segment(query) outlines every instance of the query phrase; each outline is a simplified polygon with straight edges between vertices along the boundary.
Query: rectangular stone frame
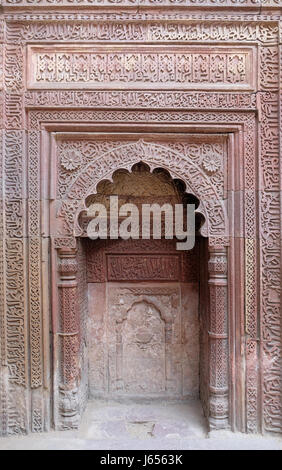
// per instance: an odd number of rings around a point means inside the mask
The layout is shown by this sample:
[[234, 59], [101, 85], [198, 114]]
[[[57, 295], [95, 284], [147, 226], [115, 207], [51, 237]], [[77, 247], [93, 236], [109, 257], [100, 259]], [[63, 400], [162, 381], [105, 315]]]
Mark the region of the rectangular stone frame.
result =
[[[243, 341], [238, 333], [229, 350], [236, 359], [242, 358], [241, 351], [245, 351], [244, 359], [246, 374], [243, 388], [233, 360], [231, 364], [232, 385], [236, 389], [236, 424], [232, 427], [241, 431], [281, 431], [281, 316], [280, 312], [281, 238], [281, 166], [279, 158], [279, 142], [281, 144], [281, 79], [281, 24], [278, 10], [255, 15], [253, 10], [251, 23], [247, 12], [222, 13], [202, 13], [181, 13], [177, 20], [182, 19], [184, 27], [175, 30], [179, 41], [205, 38], [207, 44], [212, 40], [211, 25], [219, 27], [217, 40], [252, 42], [258, 50], [258, 89], [255, 95], [233, 91], [229, 93], [177, 92], [162, 93], [137, 91], [134, 95], [124, 91], [111, 92], [53, 91], [25, 91], [24, 82], [25, 60], [24, 47], [25, 41], [45, 41], [49, 33], [53, 40], [75, 40], [72, 29], [63, 24], [61, 29], [56, 29], [56, 13], [44, 14], [51, 20], [43, 33], [37, 18], [31, 13], [7, 13], [5, 35], [4, 20], [0, 21], [0, 53], [4, 64], [3, 89], [0, 100], [5, 118], [1, 124], [2, 148], [4, 152], [2, 172], [6, 174], [1, 203], [5, 209], [5, 218], [0, 220], [5, 234], [1, 242], [2, 257], [0, 293], [3, 297], [1, 319], [1, 435], [48, 430], [51, 422], [49, 406], [50, 377], [48, 325], [49, 320], [48, 291], [40, 276], [48, 277], [48, 237], [38, 217], [40, 208], [47, 203], [40, 199], [40, 166], [38, 156], [41, 148], [45, 150], [48, 127], [41, 126], [41, 122], [64, 122], [65, 129], [89, 116], [91, 111], [81, 111], [73, 112], [69, 108], [104, 108], [104, 111], [92, 111], [93, 121], [122, 120], [133, 123], [142, 122], [147, 123], [173, 121], [176, 126], [194, 112], [208, 126], [216, 117], [217, 123], [232, 122], [231, 114], [237, 114], [235, 125], [244, 125], [245, 173], [245, 210], [240, 212], [241, 217], [240, 226], [245, 226], [245, 242], [239, 236], [235, 244], [244, 244], [245, 263], [238, 263], [238, 272], [234, 273], [236, 295], [230, 302], [232, 311], [236, 296], [240, 297], [240, 314], [235, 328], [245, 335]], [[147, 23], [137, 32], [125, 27], [124, 32], [127, 42], [140, 33], [145, 42], [151, 25]], [[162, 13], [158, 13], [160, 26], [157, 37], [172, 40]], [[88, 26], [84, 19], [89, 41], [100, 41], [95, 31]], [[113, 34], [117, 14], [112, 22], [108, 39], [119, 41], [118, 35]], [[242, 205], [242, 196], [234, 191], [234, 202]], [[128, 105], [136, 111], [111, 111]], [[31, 111], [26, 118], [24, 109], [43, 108], [47, 110]], [[196, 21], [203, 26], [193, 30], [188, 27]], [[125, 26], [132, 12], [127, 15], [120, 14]], [[245, 306], [239, 292], [245, 289], [246, 293]], [[254, 154], [256, 135], [258, 135], [258, 152]], [[25, 22], [31, 22], [32, 27], [28, 32], [25, 28]], [[136, 16], [142, 26], [143, 12]], [[259, 375], [256, 366], [259, 359], [261, 369]], [[23, 275], [29, 267], [29, 280]], [[137, 111], [143, 107], [154, 111]], [[231, 402], [234, 417], [235, 401]], [[263, 2], [275, 6], [277, 2]], [[195, 129], [199, 125], [192, 120]], [[26, 176], [29, 167], [29, 183]], [[246, 21], [249, 27], [244, 32]], [[234, 34], [234, 21], [237, 29]], [[22, 22], [19, 26], [14, 20]]]
[[[235, 305], [238, 305], [243, 296], [240, 292], [235, 295], [235, 287], [244, 290], [244, 285], [240, 286], [236, 286], [236, 282], [231, 280], [235, 278], [234, 272], [239, 264], [239, 260], [244, 259], [244, 243], [242, 243], [242, 239], [239, 235], [233, 242], [232, 236], [229, 251], [229, 278], [230, 278], [228, 295], [229, 303], [228, 307], [229, 311], [229, 332], [228, 336], [229, 340], [230, 356], [228, 367], [229, 371], [234, 371], [233, 373], [236, 378], [236, 386], [235, 388], [230, 374], [228, 379], [229, 398], [230, 421], [232, 429], [241, 429], [244, 412], [244, 403], [242, 403], [242, 409], [240, 413], [238, 404], [245, 386], [240, 385], [240, 380], [244, 381], [244, 378], [240, 376], [243, 369], [241, 361], [241, 343], [238, 351], [234, 352], [235, 345], [234, 342], [236, 337], [239, 342], [242, 334], [241, 319], [243, 312], [239, 314], [239, 318], [236, 317], [238, 313], [235, 314]], [[49, 174], [46, 155], [50, 152], [52, 156], [50, 158], [50, 169], [56, 168], [55, 157], [56, 159], [55, 142], [55, 132], [66, 131], [71, 134], [74, 128], [73, 138], [76, 134], [82, 131], [93, 132], [103, 131], [106, 134], [107, 127], [111, 133], [114, 129], [104, 124], [101, 126], [97, 121], [96, 127], [93, 122], [96, 112], [87, 113], [88, 117], [88, 122], [84, 119], [85, 125], [78, 125], [73, 128], [73, 124], [68, 123], [72, 121], [71, 117], [66, 124], [58, 120], [57, 116], [64, 115], [63, 111], [51, 113], [47, 111], [47, 116], [44, 112], [40, 112], [41, 119], [37, 121], [39, 126], [42, 130], [44, 140], [42, 146], [45, 150], [42, 154], [43, 161], [42, 170], [45, 174]], [[238, 179], [239, 175], [234, 173], [234, 160], [236, 152], [239, 156], [239, 161], [242, 161], [243, 156], [240, 152], [240, 142], [245, 134], [247, 140], [252, 139], [254, 142], [254, 116], [253, 112], [248, 112], [244, 123], [246, 128], [243, 130], [242, 117], [233, 112], [233, 116], [234, 123], [222, 124], [221, 129], [223, 135], [230, 134], [228, 148], [229, 146], [229, 180], [228, 185], [232, 189], [235, 179], [237, 188], [244, 183]], [[189, 117], [195, 123], [191, 124], [185, 123], [182, 115], [181, 124], [176, 120], [173, 126], [169, 125], [158, 124], [154, 130], [158, 131], [162, 130], [169, 134], [169, 130], [185, 132], [191, 132], [196, 130], [198, 134], [204, 131], [204, 135], [211, 133], [218, 133], [218, 124], [203, 123], [203, 113], [191, 112], [193, 113], [180, 113], [188, 116], [186, 118], [189, 123]], [[53, 264], [51, 271], [53, 274], [53, 288], [52, 292], [53, 302], [54, 342], [55, 350], [54, 363], [58, 365], [58, 354], [60, 354], [57, 344], [58, 333], [56, 334], [59, 316], [57, 296], [57, 285], [62, 286], [62, 281], [57, 277], [56, 272], [58, 271], [57, 264], [57, 256], [54, 252], [52, 256]], [[67, 258], [69, 258], [68, 251], [74, 252], [71, 256], [75, 259], [76, 249], [68, 249], [68, 239], [58, 240], [58, 235], [51, 232], [51, 236], [54, 240], [56, 247], [61, 247], [61, 251], [66, 253]], [[67, 427], [62, 418], [58, 413], [59, 406], [58, 395], [55, 393], [55, 407], [56, 425], [59, 429], [63, 429]], [[138, 131], [138, 126], [143, 133], [152, 131], [153, 120], [149, 126], [148, 124], [138, 125], [136, 119], [134, 128]], [[224, 252], [224, 246], [215, 246], [213, 251], [211, 246], [212, 257], [221, 257]], [[222, 331], [217, 332], [211, 330], [211, 341], [222, 340], [226, 337]], [[131, 130], [127, 123], [121, 126], [118, 123], [116, 127], [117, 132], [122, 130], [125, 132]], [[234, 226], [239, 227], [236, 229], [242, 231], [240, 224], [241, 216], [236, 221], [232, 221], [230, 229]], [[58, 371], [54, 370], [54, 390], [57, 390], [58, 384]], [[52, 191], [50, 204], [54, 204], [55, 197], [56, 192], [55, 187], [51, 184]], [[211, 269], [212, 279], [214, 275], [214, 281], [209, 281], [217, 285], [217, 272]], [[76, 287], [72, 284], [76, 280], [70, 275], [70, 282], [68, 287]], [[214, 424], [211, 420], [211, 427], [219, 427], [220, 425], [215, 420]], [[48, 212], [49, 199], [46, 194], [46, 211]], [[234, 204], [234, 198], [230, 196], [229, 201], [230, 206]], [[216, 409], [216, 400], [213, 409], [214, 407], [214, 414], [221, 414]], [[227, 360], [224, 358], [216, 358], [212, 358], [219, 361], [219, 367], [221, 360]], [[224, 427], [228, 426], [228, 421], [223, 419]], [[116, 121], [119, 122], [119, 112], [116, 112]], [[38, 115], [38, 111], [31, 111], [30, 119], [34, 113]], [[49, 214], [42, 217], [49, 221]], [[45, 235], [48, 236], [49, 232], [47, 225]], [[52, 118], [56, 117], [57, 123], [52, 122]], [[225, 282], [223, 281], [223, 289], [227, 288]], [[212, 297], [212, 299], [217, 305], [216, 298]], [[54, 219], [51, 215], [51, 227]], [[236, 244], [237, 246], [236, 256], [234, 250]], [[42, 120], [47, 117], [47, 123]], [[35, 147], [32, 152], [36, 154]], [[235, 121], [239, 118], [239, 124]], [[228, 191], [232, 195], [233, 190]], [[240, 206], [239, 211], [244, 210]], [[236, 415], [234, 412], [236, 403]], [[211, 258], [210, 267], [213, 263]], [[134, 113], [129, 112], [129, 116]], [[111, 113], [111, 119], [114, 113]], [[213, 369], [215, 371], [215, 363]], [[215, 375], [214, 380], [217, 380]], [[32, 143], [35, 143], [33, 139]], [[170, 114], [175, 115], [175, 113]], [[230, 260], [235, 260], [236, 262]]]
[[[50, 179], [52, 191], [50, 213], [43, 216], [46, 220], [50, 220], [50, 234], [53, 244], [58, 251], [58, 257], [55, 252], [52, 256], [53, 263], [51, 268], [53, 290], [53, 301], [54, 347], [54, 363], [56, 367], [54, 371], [54, 413], [56, 429], [66, 429], [78, 425], [80, 410], [84, 409], [85, 404], [81, 403], [81, 395], [85, 395], [80, 389], [78, 377], [83, 375], [75, 365], [81, 362], [79, 346], [74, 349], [69, 344], [72, 338], [73, 344], [77, 344], [79, 336], [79, 318], [80, 312], [76, 312], [77, 308], [77, 285], [76, 278], [79, 267], [76, 257], [77, 249], [75, 242], [72, 238], [58, 239], [60, 230], [56, 217], [56, 210], [54, 204], [58, 207], [56, 184], [51, 183], [56, 179], [56, 171], [51, 171], [52, 175]], [[228, 341], [229, 337], [227, 313], [227, 247], [229, 239], [210, 239], [209, 283], [211, 312], [210, 327], [206, 329], [210, 339], [210, 359], [211, 363], [207, 386], [210, 397], [206, 413], [209, 417], [211, 429], [229, 428], [229, 367]], [[138, 138], [139, 127], [141, 139], [146, 141], [146, 132], [150, 141], [154, 142], [154, 138], [162, 136], [161, 131], [166, 137], [164, 142], [177, 141], [176, 129], [181, 127], [182, 133], [178, 138], [192, 132], [194, 126], [186, 125], [177, 126], [158, 126], [158, 134], [152, 134], [152, 126], [139, 126], [135, 125], [135, 134], [129, 134], [133, 142]], [[60, 133], [59, 129], [63, 124], [54, 125], [48, 122], [47, 127], [51, 136], [50, 150], [51, 156], [43, 159], [50, 164], [44, 164], [44, 173], [48, 173], [48, 166], [59, 169], [58, 156], [56, 150], [57, 141], [56, 136], [64, 137], [64, 133]], [[100, 140], [107, 139], [109, 135], [113, 136], [114, 128], [109, 128], [111, 134], [106, 133], [106, 125], [102, 126], [103, 132], [99, 133], [102, 127], [97, 124], [95, 128], [90, 122], [85, 124], [87, 133], [72, 132], [71, 127], [66, 135], [72, 137], [71, 142], [77, 138], [79, 142], [83, 141], [83, 136], [88, 139], [98, 133]], [[218, 140], [218, 133], [213, 125], [204, 131], [217, 134], [203, 134], [192, 135], [189, 141], [201, 142], [201, 138], [205, 137], [204, 142]], [[127, 140], [130, 127], [123, 126], [125, 133], [117, 132], [116, 138]], [[61, 342], [68, 341], [67, 350]], [[223, 193], [228, 194], [227, 182]], [[63, 318], [68, 318], [66, 329]], [[48, 146], [46, 140], [44, 147], [47, 151]], [[69, 372], [72, 363], [73, 374]], [[70, 319], [74, 320], [70, 329]], [[217, 139], [208, 138], [214, 135]], [[51, 131], [57, 129], [57, 134]], [[62, 194], [61, 198], [68, 197]], [[82, 126], [77, 126], [76, 131]], [[226, 133], [226, 128], [221, 130]], [[201, 124], [199, 129], [203, 130]], [[231, 132], [228, 126], [227, 131]], [[63, 301], [58, 302], [62, 297]], [[60, 275], [55, 274], [59, 271]]]

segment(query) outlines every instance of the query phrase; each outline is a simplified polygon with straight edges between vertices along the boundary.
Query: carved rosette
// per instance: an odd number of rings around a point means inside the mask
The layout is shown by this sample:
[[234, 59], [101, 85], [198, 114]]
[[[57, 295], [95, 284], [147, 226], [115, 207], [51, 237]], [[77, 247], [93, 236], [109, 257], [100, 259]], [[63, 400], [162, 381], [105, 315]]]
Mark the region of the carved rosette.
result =
[[229, 410], [228, 387], [228, 327], [227, 320], [228, 316], [227, 309], [227, 247], [209, 246], [209, 252], [210, 258], [208, 264], [209, 281], [208, 279], [209, 289], [210, 313], [209, 327], [210, 373], [209, 421], [210, 429], [221, 429], [229, 427]]

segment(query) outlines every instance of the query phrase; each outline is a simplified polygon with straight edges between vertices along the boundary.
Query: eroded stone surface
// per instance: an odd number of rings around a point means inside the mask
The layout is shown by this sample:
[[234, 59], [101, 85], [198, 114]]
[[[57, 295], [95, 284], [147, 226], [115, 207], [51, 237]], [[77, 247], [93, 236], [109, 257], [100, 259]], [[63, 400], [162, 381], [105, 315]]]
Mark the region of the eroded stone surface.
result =
[[117, 450], [152, 449], [176, 450], [189, 449], [214, 450], [233, 449], [271, 449], [275, 450], [282, 449], [282, 439], [270, 437], [250, 436], [238, 433], [214, 431], [208, 434], [205, 420], [202, 415], [200, 402], [191, 401], [180, 403], [170, 403], [157, 400], [150, 403], [123, 403], [112, 401], [95, 400], [89, 403], [79, 430], [75, 431], [53, 432], [46, 434], [35, 434], [31, 436], [12, 438], [1, 438], [0, 443], [0, 450], [29, 449], [44, 449], [51, 450], [55, 449], [72, 450], [79, 449], [83, 450], [98, 449]]
[[[102, 284], [89, 284], [89, 321], [88, 325], [89, 341], [89, 356], [90, 372], [89, 377], [90, 395], [96, 396], [101, 394], [139, 396], [166, 396], [170, 397], [197, 396], [199, 388], [199, 335], [198, 312], [198, 286], [194, 283], [143, 283], [126, 284], [110, 283], [106, 287]], [[106, 299], [101, 302], [95, 302], [98, 293]]]

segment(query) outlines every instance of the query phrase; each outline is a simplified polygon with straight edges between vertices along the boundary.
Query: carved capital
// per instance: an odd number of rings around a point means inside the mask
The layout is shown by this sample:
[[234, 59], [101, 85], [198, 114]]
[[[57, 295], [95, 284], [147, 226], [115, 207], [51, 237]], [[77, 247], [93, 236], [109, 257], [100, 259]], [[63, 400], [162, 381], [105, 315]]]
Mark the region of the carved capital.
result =
[[208, 270], [210, 277], [209, 283], [216, 279], [222, 279], [226, 278], [227, 274], [227, 251], [226, 247], [213, 247], [209, 247], [210, 258], [208, 262]]
[[78, 266], [76, 256], [77, 251], [76, 248], [63, 247], [65, 248], [60, 248], [58, 251], [59, 256], [58, 269], [62, 281], [68, 281], [75, 280], [77, 271], [78, 271]]

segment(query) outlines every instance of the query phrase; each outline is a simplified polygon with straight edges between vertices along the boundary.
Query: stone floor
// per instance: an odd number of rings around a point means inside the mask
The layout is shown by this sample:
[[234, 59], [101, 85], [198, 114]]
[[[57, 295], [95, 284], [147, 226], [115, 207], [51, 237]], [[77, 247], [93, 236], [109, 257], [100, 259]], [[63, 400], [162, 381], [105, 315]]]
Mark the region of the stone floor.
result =
[[220, 450], [229, 449], [239, 450], [244, 449], [282, 449], [282, 438], [269, 436], [265, 437], [230, 433], [232, 432], [215, 432], [208, 434], [200, 403], [196, 401], [190, 401], [179, 403], [170, 402], [138, 403], [121, 403], [97, 400], [89, 403], [79, 430], [73, 431], [57, 432], [53, 431], [47, 434], [36, 434], [20, 437], [0, 438], [0, 450], [15, 450], [24, 449], [33, 450], [44, 449], [51, 450], [55, 449], [74, 450], [102, 449], [109, 450], [127, 450], [138, 449], [145, 450], [172, 449], [180, 450], [189, 449], [201, 450], [216, 449]]

